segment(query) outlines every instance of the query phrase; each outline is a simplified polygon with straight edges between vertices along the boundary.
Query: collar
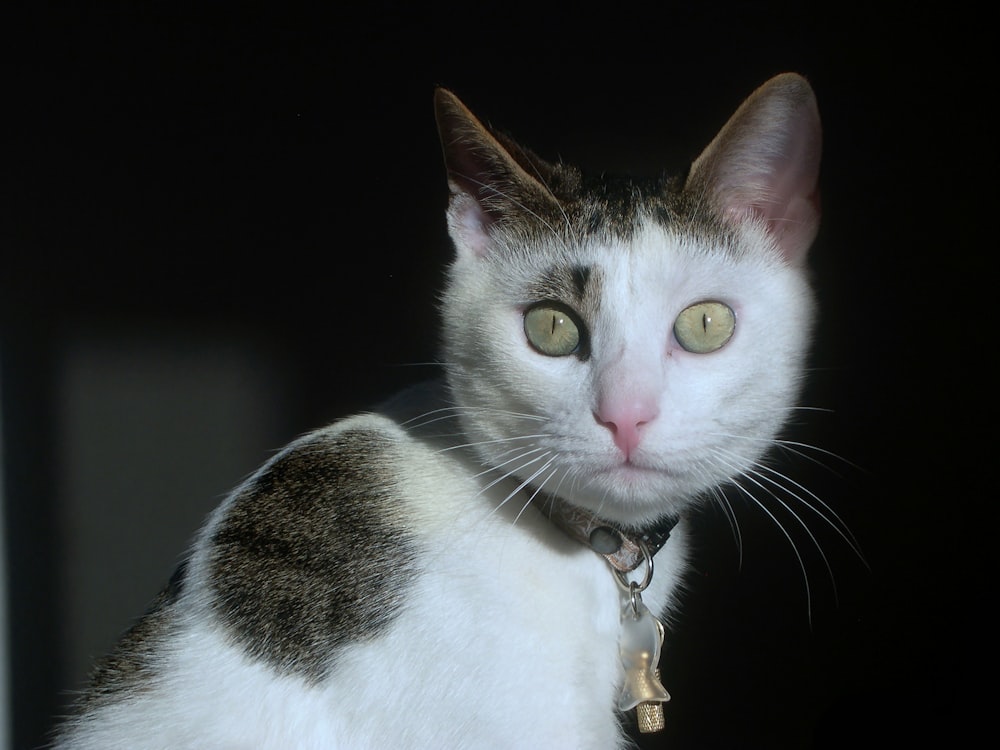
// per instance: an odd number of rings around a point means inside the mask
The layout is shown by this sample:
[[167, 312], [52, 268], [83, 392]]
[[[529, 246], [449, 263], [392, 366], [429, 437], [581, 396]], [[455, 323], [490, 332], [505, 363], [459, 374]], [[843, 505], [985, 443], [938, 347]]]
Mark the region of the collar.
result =
[[547, 514], [550, 520], [571, 538], [592, 549], [605, 558], [614, 569], [622, 573], [632, 572], [638, 568], [647, 556], [652, 557], [663, 547], [679, 520], [677, 516], [668, 516], [649, 529], [638, 531], [627, 530], [604, 520], [585, 510], [567, 503], [555, 497], [550, 497]]

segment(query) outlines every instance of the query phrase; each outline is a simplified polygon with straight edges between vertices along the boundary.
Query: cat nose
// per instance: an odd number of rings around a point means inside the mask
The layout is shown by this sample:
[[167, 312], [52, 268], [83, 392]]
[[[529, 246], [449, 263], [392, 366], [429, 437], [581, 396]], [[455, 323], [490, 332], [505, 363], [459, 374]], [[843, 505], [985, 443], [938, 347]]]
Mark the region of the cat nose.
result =
[[633, 454], [641, 441], [643, 428], [657, 417], [659, 412], [658, 407], [654, 402], [639, 401], [619, 403], [602, 402], [594, 413], [597, 422], [611, 431], [615, 444], [622, 452], [626, 460]]

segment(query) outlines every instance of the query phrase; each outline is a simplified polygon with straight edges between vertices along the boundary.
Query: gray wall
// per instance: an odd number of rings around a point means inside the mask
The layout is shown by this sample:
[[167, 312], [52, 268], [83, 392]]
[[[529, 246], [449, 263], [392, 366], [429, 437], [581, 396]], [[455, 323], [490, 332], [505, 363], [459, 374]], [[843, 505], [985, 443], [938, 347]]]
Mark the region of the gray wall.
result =
[[73, 685], [83, 678], [92, 660], [109, 649], [125, 626], [138, 616], [169, 577], [195, 531], [220, 498], [284, 442], [290, 380], [280, 363], [253, 341], [189, 330], [147, 331], [110, 329], [75, 333], [65, 337], [56, 361], [55, 460], [57, 501], [61, 509], [59, 534], [60, 610], [66, 670]]

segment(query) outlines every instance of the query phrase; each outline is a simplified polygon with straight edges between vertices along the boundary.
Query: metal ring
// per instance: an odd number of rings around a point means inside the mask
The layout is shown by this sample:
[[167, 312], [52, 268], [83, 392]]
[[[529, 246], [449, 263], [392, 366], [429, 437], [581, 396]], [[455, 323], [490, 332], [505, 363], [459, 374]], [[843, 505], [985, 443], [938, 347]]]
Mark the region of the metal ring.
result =
[[620, 586], [634, 598], [636, 594], [639, 594], [647, 589], [651, 581], [654, 569], [653, 558], [647, 545], [644, 540], [639, 540], [637, 543], [642, 554], [646, 567], [645, 573], [641, 583], [637, 583], [629, 580], [623, 572], [615, 568], [612, 569]]
[[639, 613], [639, 606], [641, 602], [641, 595], [638, 588], [638, 583], [634, 582], [630, 582], [629, 594], [630, 596], [630, 603], [632, 610], [634, 616], [638, 617]]

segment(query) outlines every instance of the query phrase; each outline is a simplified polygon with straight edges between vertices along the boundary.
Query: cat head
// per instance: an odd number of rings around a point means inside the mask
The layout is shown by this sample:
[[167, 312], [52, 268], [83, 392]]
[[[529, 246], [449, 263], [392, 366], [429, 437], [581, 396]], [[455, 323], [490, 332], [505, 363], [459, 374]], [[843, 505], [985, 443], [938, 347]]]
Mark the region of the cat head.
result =
[[482, 124], [450, 91], [438, 89], [435, 104], [451, 194], [447, 217], [455, 254], [443, 299], [443, 348], [449, 386], [465, 430], [485, 464], [616, 522], [640, 526], [681, 510], [720, 485], [751, 470], [773, 442], [797, 400], [814, 315], [805, 261], [818, 226], [819, 115], [811, 88], [802, 77], [786, 73], [768, 81], [744, 102], [682, 178], [646, 181], [588, 177], [571, 166], [549, 162]]

